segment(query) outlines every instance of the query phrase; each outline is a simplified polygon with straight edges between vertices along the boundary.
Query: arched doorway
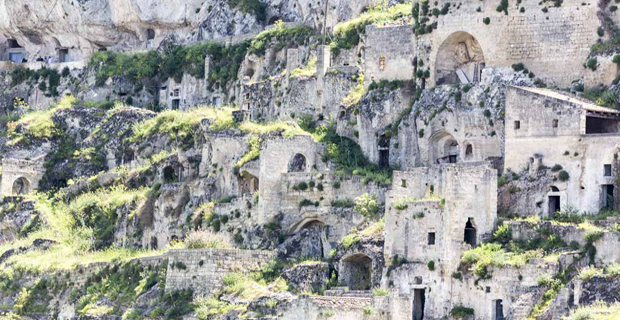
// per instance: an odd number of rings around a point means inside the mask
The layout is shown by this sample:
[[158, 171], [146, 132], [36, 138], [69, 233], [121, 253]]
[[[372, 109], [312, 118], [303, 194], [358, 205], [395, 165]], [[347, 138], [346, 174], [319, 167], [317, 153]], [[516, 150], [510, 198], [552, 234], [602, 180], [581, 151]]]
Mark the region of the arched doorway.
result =
[[483, 52], [481, 47], [477, 40], [469, 33], [460, 31], [452, 34], [440, 45], [435, 62], [435, 85], [450, 84], [466, 84], [479, 82], [481, 73], [485, 66], [485, 62]]
[[350, 290], [370, 290], [372, 283], [372, 260], [364, 254], [355, 254], [348, 257], [343, 260], [343, 267], [340, 273], [341, 278]]
[[288, 168], [288, 172], [302, 172], [306, 171], [307, 162], [305, 156], [301, 154], [296, 154], [289, 162]]
[[20, 177], [14, 181], [12, 188], [12, 194], [15, 195], [23, 195], [27, 194], [30, 190], [30, 183], [26, 178], [22, 177]]
[[464, 234], [464, 242], [474, 247], [476, 246], [476, 237], [477, 237], [476, 233], [476, 229], [473, 222], [473, 218], [468, 218], [468, 220], [465, 227]]
[[442, 129], [432, 134], [429, 139], [429, 163], [435, 163], [439, 164], [446, 163], [456, 163], [460, 161], [460, 147], [454, 136]]

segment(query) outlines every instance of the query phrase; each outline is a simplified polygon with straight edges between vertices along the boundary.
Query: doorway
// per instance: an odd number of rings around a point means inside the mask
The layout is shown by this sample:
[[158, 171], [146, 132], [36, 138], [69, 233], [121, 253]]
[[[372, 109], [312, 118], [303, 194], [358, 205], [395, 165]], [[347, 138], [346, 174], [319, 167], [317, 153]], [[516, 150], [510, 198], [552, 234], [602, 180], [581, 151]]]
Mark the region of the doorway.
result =
[[476, 230], [473, 224], [473, 218], [468, 218], [468, 220], [465, 227], [464, 234], [464, 242], [474, 247], [476, 246]]
[[609, 184], [611, 185], [602, 185], [602, 195], [603, 197], [602, 208], [607, 209], [613, 209], [614, 207], [614, 185]]
[[505, 318], [503, 312], [503, 304], [502, 300], [494, 300], [493, 303], [493, 312], [494, 316], [491, 318], [494, 320], [505, 320]]
[[425, 300], [425, 289], [414, 289], [413, 311], [413, 320], [423, 320], [424, 318]]
[[561, 210], [560, 196], [549, 196], [549, 210], [548, 215], [551, 217], [555, 215], [555, 213]]

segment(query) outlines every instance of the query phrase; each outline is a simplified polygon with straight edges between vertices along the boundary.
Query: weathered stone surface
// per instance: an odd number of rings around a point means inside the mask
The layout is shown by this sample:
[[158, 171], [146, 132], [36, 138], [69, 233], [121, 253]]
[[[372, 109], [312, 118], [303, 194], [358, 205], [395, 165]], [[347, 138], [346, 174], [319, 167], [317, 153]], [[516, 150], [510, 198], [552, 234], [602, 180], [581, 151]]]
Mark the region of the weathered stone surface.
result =
[[320, 292], [326, 289], [330, 274], [329, 273], [330, 269], [329, 264], [320, 262], [309, 262], [295, 265], [295, 266], [285, 268], [283, 271], [283, 276], [288, 282], [290, 288], [296, 292]]

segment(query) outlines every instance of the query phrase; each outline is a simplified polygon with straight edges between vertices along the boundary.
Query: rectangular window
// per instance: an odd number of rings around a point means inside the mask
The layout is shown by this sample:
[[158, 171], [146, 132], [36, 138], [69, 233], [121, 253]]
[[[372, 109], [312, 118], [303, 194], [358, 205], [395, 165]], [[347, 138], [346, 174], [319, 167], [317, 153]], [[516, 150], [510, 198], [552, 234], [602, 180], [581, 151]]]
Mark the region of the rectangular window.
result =
[[381, 70], [384, 70], [386, 66], [386, 59], [383, 55], [381, 58], [380, 56], [380, 66], [379, 66]]
[[407, 186], [406, 180], [405, 179], [401, 179], [401, 187], [406, 188]]
[[553, 128], [558, 128], [559, 122], [559, 120], [558, 119], [554, 119], [553, 122]]
[[180, 95], [180, 89], [174, 89], [173, 94], [174, 97], [179, 97]]
[[514, 128], [515, 130], [519, 130], [520, 128], [520, 121], [515, 121], [514, 124]]
[[429, 232], [428, 235], [428, 245], [435, 245], [435, 232]]
[[611, 164], [605, 164], [604, 167], [604, 176], [611, 176], [612, 174], [612, 169]]

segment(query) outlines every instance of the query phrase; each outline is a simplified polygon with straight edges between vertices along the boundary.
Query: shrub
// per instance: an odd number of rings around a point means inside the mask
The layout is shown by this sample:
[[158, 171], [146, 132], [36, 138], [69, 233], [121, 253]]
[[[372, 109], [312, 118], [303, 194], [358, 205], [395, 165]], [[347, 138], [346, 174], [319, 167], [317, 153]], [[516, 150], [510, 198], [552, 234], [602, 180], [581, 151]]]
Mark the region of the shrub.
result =
[[382, 288], [376, 288], [372, 290], [374, 296], [387, 296], [389, 293], [390, 292], [386, 289]]
[[459, 272], [453, 272], [452, 274], [452, 278], [456, 279], [460, 281], [462, 281], [463, 277], [462, 279], [462, 274]]
[[467, 316], [475, 314], [474, 313], [474, 309], [465, 307], [463, 306], [456, 306], [451, 309], [450, 314], [452, 316], [455, 318], [463, 318]]
[[427, 264], [427, 266], [430, 271], [434, 271], [435, 269], [435, 262], [431, 260], [431, 262], [430, 260]]
[[377, 195], [375, 194], [370, 195], [367, 193], [365, 193], [355, 199], [355, 205], [354, 210], [359, 213], [367, 217], [371, 217], [376, 215], [379, 211], [379, 206], [377, 202]]
[[355, 202], [353, 200], [349, 199], [341, 199], [339, 200], [335, 200], [331, 201], [331, 206], [333, 207], [337, 207], [350, 208], [355, 206]]
[[557, 164], [555, 164], [551, 169], [551, 171], [556, 172], [561, 170], [564, 168], [561, 165]]
[[598, 62], [596, 57], [589, 59], [586, 63], [586, 67], [594, 71], [597, 69]]
[[566, 181], [570, 179], [570, 176], [568, 172], [564, 170], [562, 170], [561, 172], [560, 170], [558, 177], [560, 181]]
[[597, 30], [597, 33], [599, 37], [603, 37], [604, 35], [604, 28], [600, 26], [599, 26]]
[[580, 269], [579, 272], [578, 276], [581, 280], [585, 281], [589, 280], [598, 275], [602, 275], [602, 271], [600, 269], [590, 266]]
[[523, 63], [516, 63], [518, 64], [513, 64], [512, 66], [513, 70], [517, 72], [522, 71], [526, 68], [525, 67]]
[[493, 234], [493, 239], [492, 237], [493, 242], [498, 242], [504, 244], [508, 244], [512, 238], [511, 230], [510, 229], [508, 224], [501, 224], [498, 228]]
[[193, 231], [185, 238], [184, 243], [187, 249], [201, 249], [205, 248], [220, 249], [232, 248], [233, 247], [228, 240], [228, 239], [223, 236], [213, 233], [209, 231]]
[[300, 191], [304, 191], [308, 189], [308, 184], [305, 182], [301, 182], [293, 186], [293, 190]]

